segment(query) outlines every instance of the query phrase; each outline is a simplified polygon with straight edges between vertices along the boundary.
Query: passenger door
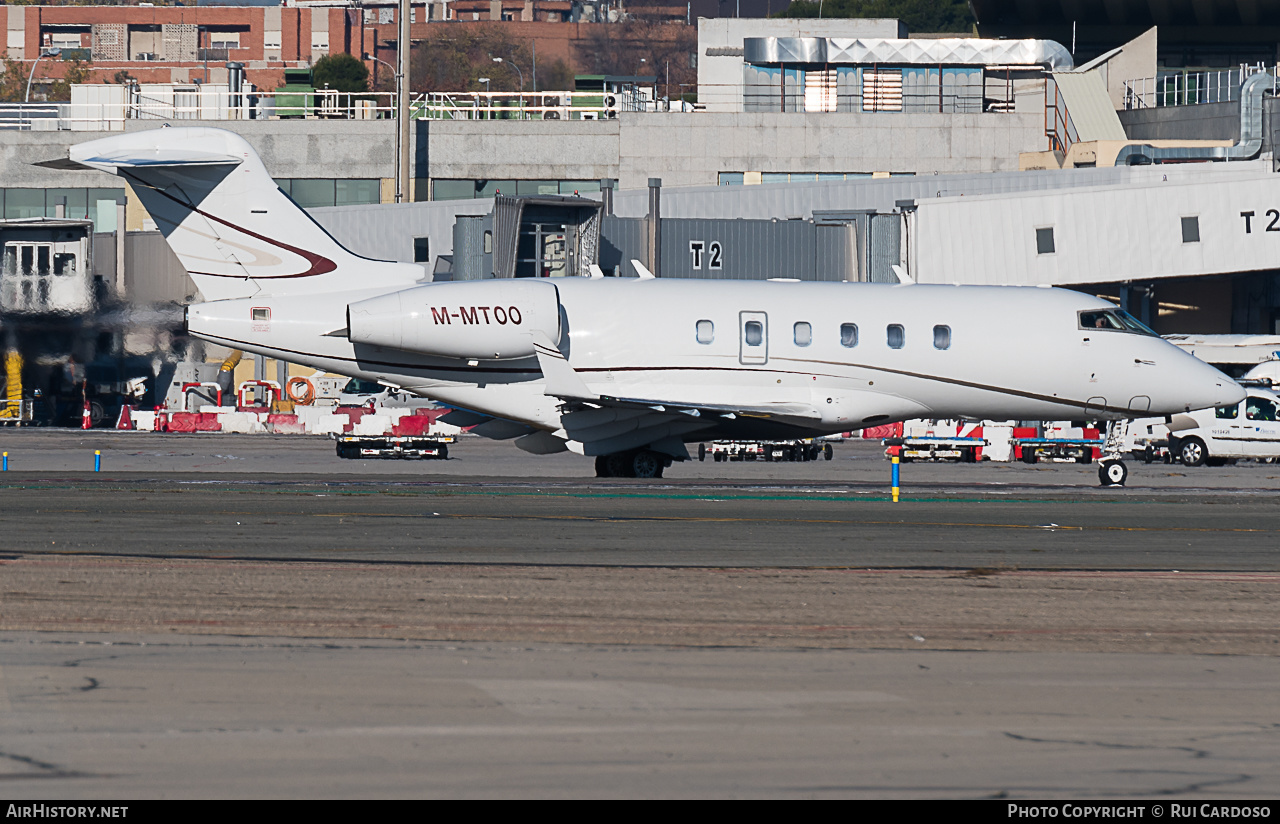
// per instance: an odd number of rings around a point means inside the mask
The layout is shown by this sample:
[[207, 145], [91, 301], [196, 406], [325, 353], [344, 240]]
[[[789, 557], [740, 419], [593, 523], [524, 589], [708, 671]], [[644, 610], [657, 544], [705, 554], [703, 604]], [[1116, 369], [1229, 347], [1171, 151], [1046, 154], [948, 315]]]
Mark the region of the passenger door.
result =
[[747, 365], [761, 365], [767, 363], [768, 355], [768, 341], [767, 314], [763, 312], [745, 312], [740, 312], [740, 363]]

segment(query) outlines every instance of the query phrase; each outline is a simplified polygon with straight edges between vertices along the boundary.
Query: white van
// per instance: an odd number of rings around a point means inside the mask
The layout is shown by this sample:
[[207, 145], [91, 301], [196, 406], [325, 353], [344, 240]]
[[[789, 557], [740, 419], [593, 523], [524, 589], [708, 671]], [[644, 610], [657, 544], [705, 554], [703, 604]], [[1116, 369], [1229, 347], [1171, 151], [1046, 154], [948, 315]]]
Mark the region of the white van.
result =
[[1258, 387], [1247, 387], [1247, 398], [1239, 404], [1175, 415], [1169, 425], [1169, 449], [1185, 465], [1191, 467], [1203, 465], [1219, 466], [1234, 458], [1280, 459], [1280, 397], [1274, 392]]

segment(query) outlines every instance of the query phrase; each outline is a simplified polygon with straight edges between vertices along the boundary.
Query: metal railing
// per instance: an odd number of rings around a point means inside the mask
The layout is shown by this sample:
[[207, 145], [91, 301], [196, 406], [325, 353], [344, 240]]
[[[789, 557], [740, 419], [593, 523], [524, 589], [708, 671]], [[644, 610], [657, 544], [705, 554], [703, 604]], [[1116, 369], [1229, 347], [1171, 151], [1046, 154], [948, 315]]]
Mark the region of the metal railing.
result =
[[[1240, 100], [1240, 88], [1247, 78], [1259, 72], [1269, 72], [1276, 78], [1278, 68], [1259, 63], [1254, 65], [1242, 65], [1237, 68], [1205, 71], [1171, 70], [1162, 71], [1157, 76], [1124, 81], [1124, 105], [1126, 110], [1232, 102]], [[1277, 83], [1272, 83], [1272, 95], [1277, 93]]]
[[1058, 85], [1051, 75], [1046, 77], [1045, 90], [1045, 133], [1049, 140], [1050, 149], [1066, 154], [1074, 143], [1078, 141], [1078, 134]]
[[[332, 90], [231, 93], [225, 86], [212, 90], [208, 86], [175, 84], [161, 92], [129, 86], [73, 85], [71, 102], [29, 103], [0, 103], [0, 130], [45, 131], [120, 131], [128, 120], [200, 120], [340, 119], [357, 120], [393, 119], [396, 115], [395, 92], [349, 94]], [[616, 118], [619, 112], [670, 111], [693, 111], [693, 105], [678, 101], [655, 100], [646, 93], [619, 93], [550, 91], [544, 92], [439, 92], [412, 95], [408, 108], [413, 119], [456, 120], [591, 120]]]

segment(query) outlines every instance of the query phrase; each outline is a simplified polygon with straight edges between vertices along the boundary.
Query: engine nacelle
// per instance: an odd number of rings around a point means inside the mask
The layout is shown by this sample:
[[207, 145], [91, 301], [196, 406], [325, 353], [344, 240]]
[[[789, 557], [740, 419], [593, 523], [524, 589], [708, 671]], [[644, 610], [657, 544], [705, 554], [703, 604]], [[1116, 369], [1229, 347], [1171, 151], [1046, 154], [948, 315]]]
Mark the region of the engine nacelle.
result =
[[348, 304], [348, 338], [355, 343], [452, 358], [479, 359], [514, 359], [534, 356], [533, 331], [541, 332], [553, 343], [560, 339], [560, 306], [556, 286], [545, 280], [496, 280], [431, 284]]

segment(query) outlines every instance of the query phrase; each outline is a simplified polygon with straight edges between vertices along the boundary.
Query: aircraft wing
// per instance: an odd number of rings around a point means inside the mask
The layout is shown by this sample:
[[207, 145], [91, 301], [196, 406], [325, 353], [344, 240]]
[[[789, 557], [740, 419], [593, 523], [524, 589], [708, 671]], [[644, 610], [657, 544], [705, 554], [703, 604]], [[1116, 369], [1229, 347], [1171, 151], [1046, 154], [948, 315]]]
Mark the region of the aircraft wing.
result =
[[570, 402], [598, 408], [611, 408], [641, 410], [665, 415], [672, 414], [696, 418], [708, 415], [731, 419], [738, 416], [753, 417], [777, 417], [819, 419], [819, 413], [811, 404], [786, 402], [749, 404], [717, 404], [655, 398], [618, 397], [602, 395], [591, 390], [568, 362], [567, 358], [541, 334], [535, 336], [534, 346], [546, 383], [545, 394]]
[[561, 429], [551, 435], [565, 443], [564, 448], [587, 455], [603, 455], [647, 445], [675, 454], [684, 454], [684, 436], [739, 417], [766, 418], [802, 423], [820, 420], [820, 414], [812, 404], [787, 402], [746, 404], [692, 403], [686, 400], [611, 396], [592, 391], [559, 350], [545, 338], [535, 337], [535, 349], [545, 380], [544, 394], [562, 400]]

